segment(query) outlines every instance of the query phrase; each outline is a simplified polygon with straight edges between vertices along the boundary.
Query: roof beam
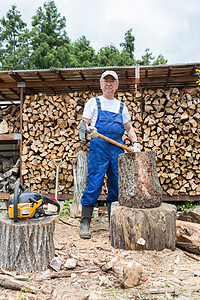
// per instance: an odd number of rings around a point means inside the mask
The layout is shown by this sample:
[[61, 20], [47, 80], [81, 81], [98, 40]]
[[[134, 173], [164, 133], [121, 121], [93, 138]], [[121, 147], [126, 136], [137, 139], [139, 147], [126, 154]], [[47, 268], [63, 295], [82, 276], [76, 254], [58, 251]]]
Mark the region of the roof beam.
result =
[[65, 79], [59, 70], [56, 70], [56, 73], [60, 79], [64, 81]]
[[36, 75], [41, 81], [45, 81], [45, 80], [38, 71], [34, 73], [36, 74]]
[[19, 92], [15, 91], [13, 88], [9, 88], [10, 91], [19, 97]]
[[170, 67], [169, 66], [168, 71], [167, 77], [170, 77], [172, 69], [172, 67]]
[[[162, 83], [164, 84], [168, 82], [169, 83], [180, 83], [193, 82], [195, 83], [199, 76], [195, 75], [193, 76], [181, 76], [159, 77], [137, 78], [128, 78], [130, 79], [122, 78], [120, 80], [120, 85], [127, 84], [135, 84]], [[64, 87], [68, 86], [72, 87], [85, 86], [99, 86], [99, 80], [97, 79], [91, 79], [89, 80], [70, 80], [60, 81], [62, 80], [54, 81], [26, 81], [26, 88], [49, 87]], [[17, 83], [13, 82], [0, 82], [0, 88], [2, 89], [13, 88], [17, 88]]]
[[17, 82], [24, 82], [24, 81], [20, 75], [16, 72], [8, 72], [9, 75]]
[[195, 75], [196, 73], [197, 66], [195, 65], [194, 65], [190, 74], [191, 75]]
[[86, 79], [82, 71], [79, 71], [79, 73], [82, 79], [85, 80]]
[[4, 94], [0, 92], [0, 96], [4, 98], [5, 99], [7, 99], [5, 95]]

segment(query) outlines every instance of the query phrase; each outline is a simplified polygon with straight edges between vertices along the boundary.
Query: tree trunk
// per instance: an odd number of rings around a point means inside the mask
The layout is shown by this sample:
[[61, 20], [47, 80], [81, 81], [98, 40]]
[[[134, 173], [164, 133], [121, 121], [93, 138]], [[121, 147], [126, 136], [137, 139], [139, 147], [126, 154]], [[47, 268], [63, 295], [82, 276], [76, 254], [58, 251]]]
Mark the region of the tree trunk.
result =
[[81, 198], [82, 196], [87, 183], [87, 156], [86, 152], [82, 151], [80, 151], [76, 154], [77, 158], [77, 194], [78, 202], [80, 205]]
[[55, 227], [54, 217], [46, 217], [39, 219], [20, 220], [16, 223], [11, 219], [9, 219], [7, 213], [0, 213], [0, 233], [1, 231], [0, 240], [0, 267], [9, 270], [13, 271], [32, 272], [46, 270], [51, 260], [55, 256], [55, 251], [53, 239], [53, 235]]
[[155, 155], [155, 151], [147, 151], [149, 152], [127, 153], [119, 154], [119, 205], [126, 206], [132, 208], [152, 208], [160, 206], [162, 202], [162, 196], [160, 183], [158, 177], [156, 168]]
[[160, 207], [148, 209], [141, 209], [131, 208], [119, 205], [115, 203], [116, 204], [112, 204], [110, 231], [111, 245], [116, 248], [130, 250], [156, 250], [160, 251], [166, 248], [173, 250], [175, 250], [176, 206], [172, 205], [163, 203]]

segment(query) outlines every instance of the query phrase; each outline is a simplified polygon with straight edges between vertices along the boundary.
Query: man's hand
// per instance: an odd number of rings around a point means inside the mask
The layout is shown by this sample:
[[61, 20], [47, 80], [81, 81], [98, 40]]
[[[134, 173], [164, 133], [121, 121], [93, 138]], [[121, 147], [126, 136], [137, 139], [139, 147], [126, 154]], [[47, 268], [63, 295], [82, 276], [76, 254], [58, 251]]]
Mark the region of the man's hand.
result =
[[133, 152], [140, 152], [140, 145], [139, 141], [134, 141], [133, 144], [133, 148], [132, 146]]

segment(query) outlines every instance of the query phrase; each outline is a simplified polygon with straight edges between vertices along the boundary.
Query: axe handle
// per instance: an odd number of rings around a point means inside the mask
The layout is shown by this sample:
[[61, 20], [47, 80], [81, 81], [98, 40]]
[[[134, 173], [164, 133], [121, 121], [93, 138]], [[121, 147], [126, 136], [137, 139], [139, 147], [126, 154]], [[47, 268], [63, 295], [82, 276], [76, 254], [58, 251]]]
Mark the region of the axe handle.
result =
[[99, 133], [98, 132], [98, 137], [113, 144], [114, 145], [119, 147], [129, 152], [133, 152], [133, 150], [131, 148], [121, 144], [120, 143], [115, 141], [115, 140], [109, 138]]

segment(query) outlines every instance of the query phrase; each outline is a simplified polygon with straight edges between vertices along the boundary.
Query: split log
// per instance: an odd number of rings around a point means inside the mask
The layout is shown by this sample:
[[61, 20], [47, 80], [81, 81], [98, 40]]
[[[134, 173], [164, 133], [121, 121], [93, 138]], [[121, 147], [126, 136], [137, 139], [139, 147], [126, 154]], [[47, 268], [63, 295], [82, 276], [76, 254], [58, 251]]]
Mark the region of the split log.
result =
[[176, 243], [177, 247], [178, 247], [189, 252], [197, 254], [200, 254], [200, 224], [189, 222], [178, 220], [176, 222]]
[[87, 156], [86, 152], [82, 151], [80, 151], [76, 154], [77, 160], [77, 190], [78, 202], [80, 205], [81, 198], [82, 196], [87, 183]]
[[121, 206], [115, 203], [112, 205], [110, 227], [110, 233], [111, 245], [116, 248], [130, 250], [155, 250], [159, 251], [167, 248], [173, 250], [175, 250], [176, 206], [164, 203], [160, 206], [155, 208], [146, 209], [128, 208], [130, 207]]
[[20, 220], [17, 222], [15, 222], [11, 219], [9, 219], [7, 213], [0, 213], [0, 229], [1, 233], [0, 238], [0, 250], [1, 254], [0, 259], [0, 267], [7, 270], [23, 272], [32, 272], [46, 270], [50, 262], [55, 255], [55, 251], [53, 239], [53, 235], [55, 227], [55, 222], [53, 217], [46, 217], [38, 219]]
[[200, 206], [199, 206], [194, 209], [188, 209], [184, 211], [180, 212], [177, 213], [178, 216], [177, 219], [180, 220], [189, 222], [198, 223], [200, 224]]
[[161, 189], [156, 169], [155, 154], [154, 150], [148, 152], [128, 153], [124, 153], [119, 155], [119, 184], [118, 182], [119, 190], [119, 205], [126, 206], [132, 208], [151, 208], [160, 206], [162, 202], [162, 196]]

